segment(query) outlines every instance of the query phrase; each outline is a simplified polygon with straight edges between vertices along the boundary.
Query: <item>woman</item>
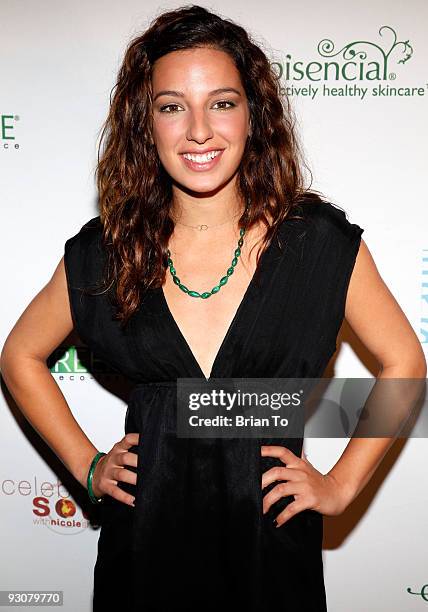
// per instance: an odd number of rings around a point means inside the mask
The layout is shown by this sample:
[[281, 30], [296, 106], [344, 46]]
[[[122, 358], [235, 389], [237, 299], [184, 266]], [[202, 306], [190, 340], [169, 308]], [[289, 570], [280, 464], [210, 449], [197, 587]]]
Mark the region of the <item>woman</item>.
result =
[[[322, 561], [322, 515], [339, 515], [361, 491], [391, 443], [389, 439], [353, 439], [336, 465], [325, 475], [316, 470], [302, 453], [303, 439], [188, 439], [175, 436], [176, 378], [279, 377], [321, 377], [336, 347], [336, 338], [344, 316], [381, 365], [381, 377], [425, 377], [426, 365], [417, 337], [377, 271], [358, 225], [350, 223], [341, 210], [304, 188], [301, 160], [289, 104], [280, 101], [279, 86], [266, 56], [241, 27], [195, 5], [161, 14], [127, 49], [103, 134], [107, 141], [97, 169], [101, 214], [87, 222], [65, 245], [65, 253], [48, 285], [33, 299], [9, 335], [2, 352], [2, 369], [7, 385], [26, 416], [97, 503], [101, 499], [103, 518], [95, 570], [94, 609], [161, 611], [240, 610], [324, 611], [326, 607]], [[44, 361], [75, 325], [81, 339], [97, 354], [136, 383], [129, 400], [124, 437], [102, 456], [79, 428]]]

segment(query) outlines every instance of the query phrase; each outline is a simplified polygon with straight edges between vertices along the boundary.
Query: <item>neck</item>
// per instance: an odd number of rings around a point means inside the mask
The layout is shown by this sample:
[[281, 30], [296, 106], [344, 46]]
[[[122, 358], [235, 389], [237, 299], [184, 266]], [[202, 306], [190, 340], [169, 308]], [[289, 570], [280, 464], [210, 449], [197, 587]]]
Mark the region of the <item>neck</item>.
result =
[[218, 225], [229, 222], [232, 224], [237, 221], [244, 211], [244, 206], [232, 191], [231, 189], [227, 189], [227, 194], [224, 189], [222, 191], [213, 195], [209, 194], [205, 194], [200, 197], [195, 197], [189, 193], [176, 191], [173, 195], [173, 200], [171, 210], [171, 216], [175, 223], [192, 226], [205, 225], [209, 227]]

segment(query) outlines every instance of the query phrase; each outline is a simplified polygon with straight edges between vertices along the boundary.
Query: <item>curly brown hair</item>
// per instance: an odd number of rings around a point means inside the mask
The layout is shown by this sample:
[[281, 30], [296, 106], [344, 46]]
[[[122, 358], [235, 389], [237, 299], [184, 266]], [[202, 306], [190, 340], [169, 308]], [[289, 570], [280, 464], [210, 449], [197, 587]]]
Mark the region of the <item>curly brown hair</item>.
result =
[[[113, 92], [108, 115], [102, 127], [95, 173], [98, 191], [103, 244], [108, 257], [104, 278], [106, 291], [115, 287], [111, 298], [116, 310], [115, 318], [125, 324], [140, 305], [145, 290], [162, 286], [166, 274], [168, 241], [175, 227], [170, 215], [172, 200], [172, 181], [160, 162], [152, 135], [152, 96], [151, 75], [155, 61], [173, 51], [202, 47], [208, 47], [228, 53], [239, 72], [248, 101], [252, 128], [238, 171], [237, 182], [238, 197], [246, 204], [237, 226], [248, 229], [261, 220], [267, 229], [258, 259], [276, 234], [278, 225], [292, 213], [297, 204], [309, 197], [322, 202], [322, 195], [304, 188], [303, 166], [307, 169], [298, 140], [293, 113], [287, 96], [281, 93], [280, 83], [268, 58], [243, 27], [198, 5], [187, 5], [159, 15], [142, 34], [128, 44]], [[269, 224], [266, 212], [273, 221]]]

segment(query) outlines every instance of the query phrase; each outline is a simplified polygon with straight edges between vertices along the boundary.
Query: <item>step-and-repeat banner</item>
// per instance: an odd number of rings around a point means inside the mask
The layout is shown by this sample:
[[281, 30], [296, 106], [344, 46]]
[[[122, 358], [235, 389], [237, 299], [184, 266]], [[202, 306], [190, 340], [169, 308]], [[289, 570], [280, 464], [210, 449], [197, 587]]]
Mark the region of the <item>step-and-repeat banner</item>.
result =
[[[426, 348], [428, 341], [428, 240], [426, 175], [428, 74], [426, 69], [428, 4], [415, 0], [403, 4], [377, 0], [352, 3], [306, 1], [299, 3], [241, 1], [232, 3], [217, 0], [205, 6], [242, 24], [264, 46], [295, 109], [307, 160], [313, 175], [313, 186], [348, 213], [349, 220], [365, 228], [364, 238], [384, 279]], [[107, 114], [110, 93], [128, 41], [143, 30], [158, 13], [181, 4], [131, 0], [78, 3], [40, 0], [29, 3], [5, 2], [1, 6], [0, 67], [0, 127], [2, 292], [0, 331], [2, 344], [21, 312], [52, 275], [63, 253], [65, 240], [76, 233], [85, 222], [99, 213], [93, 176], [100, 127]], [[1, 553], [0, 590], [63, 590], [63, 609], [70, 612], [91, 610], [93, 572], [99, 532], [95, 507], [89, 509], [84, 492], [24, 418], [3, 383], [0, 418], [0, 453]], [[328, 604], [330, 612], [407, 612], [424, 610], [428, 604], [427, 445], [424, 438], [397, 441], [364, 491], [340, 517], [325, 517], [323, 553]], [[123, 436], [128, 386], [87, 350], [76, 337], [69, 337], [50, 358], [49, 367], [80, 425], [99, 449], [108, 449]], [[376, 365], [344, 322], [337, 349], [326, 375], [341, 377], [375, 377]], [[347, 439], [305, 439], [307, 457], [321, 472], [331, 469], [346, 446]]]

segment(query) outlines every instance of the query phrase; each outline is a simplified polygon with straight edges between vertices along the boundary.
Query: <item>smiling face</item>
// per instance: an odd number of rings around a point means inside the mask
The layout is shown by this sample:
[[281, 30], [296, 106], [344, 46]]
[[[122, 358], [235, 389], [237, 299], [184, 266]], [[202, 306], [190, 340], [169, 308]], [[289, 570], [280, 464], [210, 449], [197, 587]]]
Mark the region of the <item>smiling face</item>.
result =
[[206, 193], [217, 190], [236, 177], [236, 172], [242, 158], [249, 130], [250, 114], [247, 100], [238, 71], [231, 57], [225, 52], [207, 48], [198, 48], [171, 52], [155, 62], [152, 75], [153, 105], [153, 138], [162, 164], [177, 186], [198, 193]]

